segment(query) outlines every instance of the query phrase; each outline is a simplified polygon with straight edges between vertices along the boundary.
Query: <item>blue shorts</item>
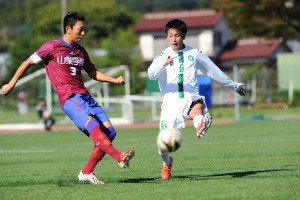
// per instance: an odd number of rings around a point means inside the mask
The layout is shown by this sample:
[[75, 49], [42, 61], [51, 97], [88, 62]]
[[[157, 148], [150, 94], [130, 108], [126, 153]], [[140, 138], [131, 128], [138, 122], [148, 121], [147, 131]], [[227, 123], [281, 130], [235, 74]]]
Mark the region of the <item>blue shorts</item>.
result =
[[98, 122], [99, 124], [103, 124], [104, 122], [109, 121], [109, 119], [106, 114], [103, 110], [102, 108], [90, 95], [86, 94], [72, 94], [66, 101], [62, 109], [67, 115], [76, 125], [78, 128], [88, 136], [90, 136], [89, 135], [88, 131], [84, 130], [84, 125], [86, 124], [89, 115], [94, 117]]

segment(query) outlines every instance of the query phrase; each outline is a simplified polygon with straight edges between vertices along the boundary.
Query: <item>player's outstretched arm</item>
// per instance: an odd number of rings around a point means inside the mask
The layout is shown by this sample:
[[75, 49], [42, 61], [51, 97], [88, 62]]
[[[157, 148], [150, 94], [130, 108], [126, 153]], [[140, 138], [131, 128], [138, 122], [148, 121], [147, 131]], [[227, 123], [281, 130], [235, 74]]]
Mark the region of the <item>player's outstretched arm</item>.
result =
[[23, 62], [17, 70], [15, 74], [8, 84], [3, 85], [2, 88], [2, 96], [6, 96], [7, 95], [12, 91], [15, 86], [17, 82], [20, 78], [27, 70], [28, 69], [34, 64], [30, 57], [25, 61]]
[[125, 80], [123, 76], [120, 76], [116, 78], [111, 77], [97, 70], [96, 71], [90, 72], [88, 73], [89, 77], [97, 81], [104, 82], [109, 82], [117, 84], [121, 84], [123, 85], [125, 84]]

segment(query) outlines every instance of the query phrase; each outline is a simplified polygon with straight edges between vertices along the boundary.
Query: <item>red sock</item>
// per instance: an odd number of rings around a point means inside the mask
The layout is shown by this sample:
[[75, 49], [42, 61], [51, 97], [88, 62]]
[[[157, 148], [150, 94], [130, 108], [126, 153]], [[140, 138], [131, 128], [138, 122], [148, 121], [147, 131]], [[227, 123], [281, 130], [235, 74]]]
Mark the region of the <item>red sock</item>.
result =
[[90, 132], [90, 136], [92, 139], [94, 143], [99, 149], [108, 154], [114, 158], [119, 162], [120, 162], [120, 157], [122, 153], [116, 150], [112, 144], [112, 143], [102, 131], [101, 132], [100, 125], [96, 125], [92, 131]]
[[97, 164], [106, 154], [106, 153], [97, 147], [95, 146], [93, 149], [92, 155], [91, 156], [88, 162], [82, 171], [83, 174], [90, 174], [94, 169]]

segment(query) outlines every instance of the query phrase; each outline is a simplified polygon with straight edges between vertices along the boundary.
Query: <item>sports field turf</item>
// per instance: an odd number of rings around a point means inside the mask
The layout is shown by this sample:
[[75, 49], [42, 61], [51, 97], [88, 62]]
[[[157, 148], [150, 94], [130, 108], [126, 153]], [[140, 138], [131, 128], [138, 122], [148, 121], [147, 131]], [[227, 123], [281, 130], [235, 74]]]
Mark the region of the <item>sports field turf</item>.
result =
[[128, 130], [118, 130], [118, 134], [114, 144], [117, 149], [124, 151], [134, 147], [136, 154], [128, 169], [122, 170], [113, 158], [106, 156], [103, 161], [99, 163], [95, 170], [96, 176], [101, 180], [105, 181], [107, 185], [91, 185], [78, 182], [77, 175], [89, 158], [93, 144], [91, 140], [78, 131], [0, 135], [0, 199], [106, 199], [226, 199], [300, 199], [300, 120], [287, 120], [285, 121], [267, 121], [245, 122], [223, 125], [213, 125], [203, 139], [196, 138], [193, 127], [188, 127], [183, 130], [183, 144], [177, 152], [171, 154], [174, 160], [172, 171], [172, 180], [160, 180], [160, 171], [163, 163], [157, 153], [156, 142], [157, 128], [151, 128]]

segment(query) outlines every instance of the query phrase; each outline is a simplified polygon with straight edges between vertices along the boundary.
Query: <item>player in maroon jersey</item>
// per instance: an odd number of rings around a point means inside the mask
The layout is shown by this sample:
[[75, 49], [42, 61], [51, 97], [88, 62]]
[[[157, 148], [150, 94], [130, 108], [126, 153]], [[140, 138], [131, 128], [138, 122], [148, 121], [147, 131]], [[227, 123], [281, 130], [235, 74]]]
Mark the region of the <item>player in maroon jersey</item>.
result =
[[133, 157], [135, 153], [133, 149], [122, 153], [115, 149], [112, 142], [117, 134], [109, 119], [103, 110], [91, 96], [88, 91], [84, 86], [81, 74], [83, 68], [92, 79], [103, 82], [109, 82], [124, 85], [125, 81], [123, 76], [115, 78], [109, 76], [97, 70], [94, 65], [90, 60], [88, 54], [84, 48], [78, 44], [82, 39], [85, 33], [85, 17], [76, 11], [70, 11], [64, 18], [63, 27], [64, 25], [64, 34], [62, 38], [47, 42], [43, 45], [25, 61], [22, 63], [9, 83], [2, 86], [2, 95], [4, 96], [10, 93], [19, 79], [28, 68], [43, 61], [49, 78], [52, 84], [54, 89], [58, 94], [60, 104], [64, 112], [70, 117], [80, 130], [92, 139], [95, 145], [91, 156], [87, 164], [80, 172], [78, 176], [79, 180], [93, 184], [104, 184], [104, 182], [97, 179], [93, 171], [97, 163], [104, 157], [106, 153], [117, 160], [121, 168], [125, 168], [129, 166], [129, 160]]

